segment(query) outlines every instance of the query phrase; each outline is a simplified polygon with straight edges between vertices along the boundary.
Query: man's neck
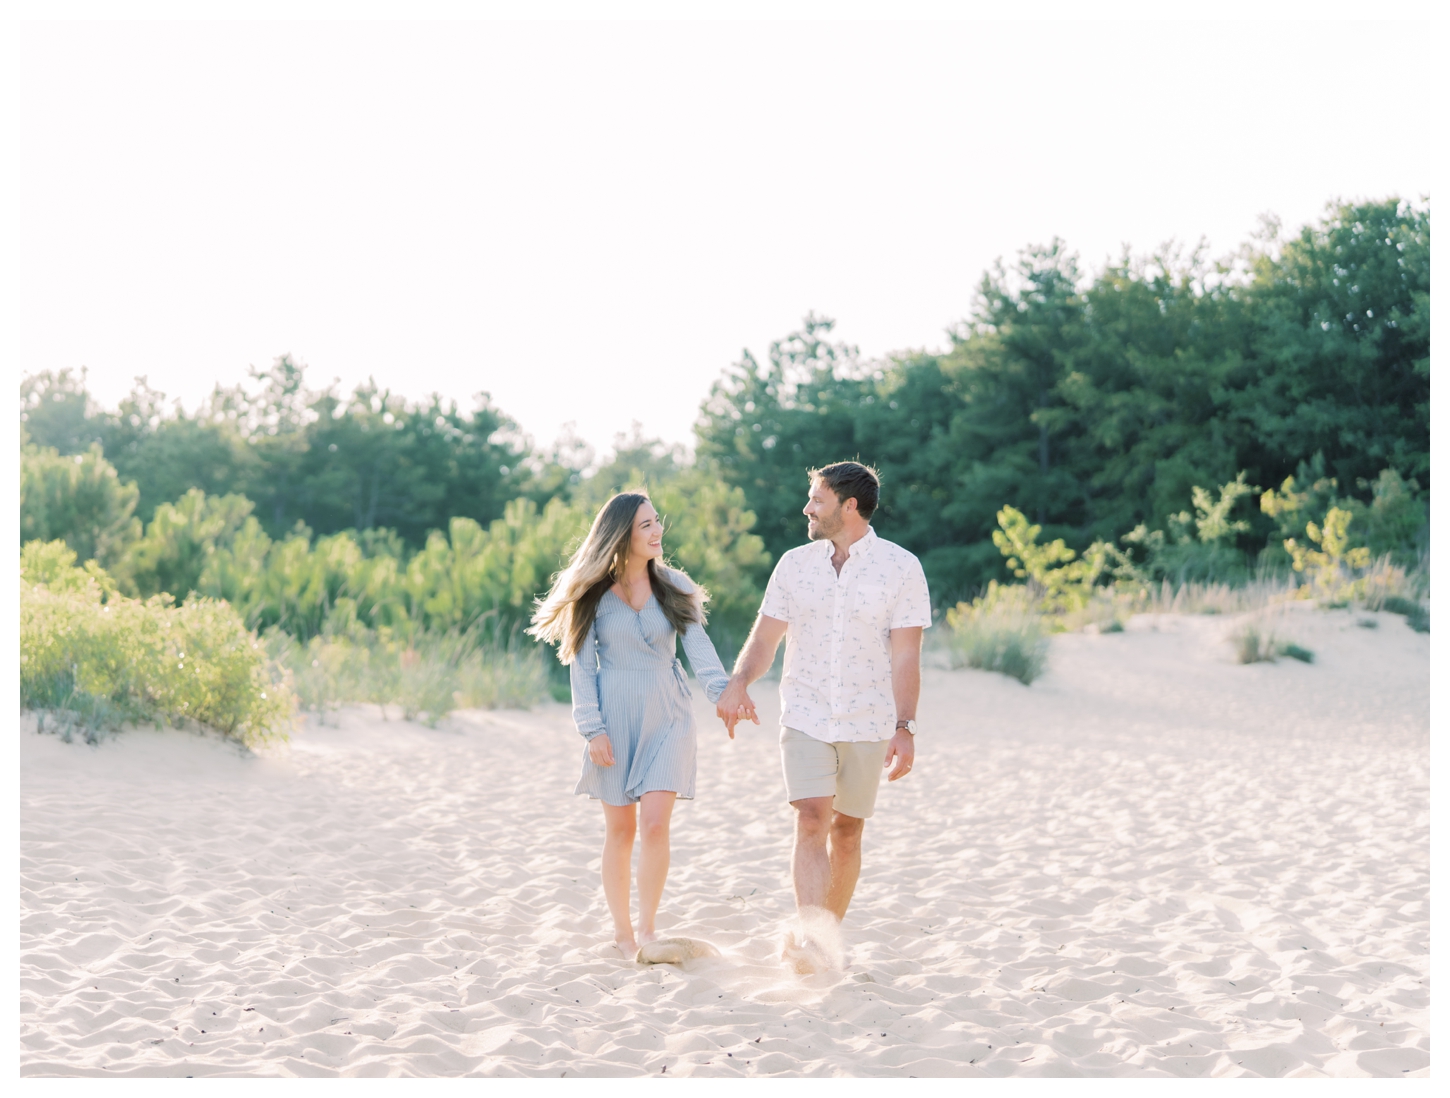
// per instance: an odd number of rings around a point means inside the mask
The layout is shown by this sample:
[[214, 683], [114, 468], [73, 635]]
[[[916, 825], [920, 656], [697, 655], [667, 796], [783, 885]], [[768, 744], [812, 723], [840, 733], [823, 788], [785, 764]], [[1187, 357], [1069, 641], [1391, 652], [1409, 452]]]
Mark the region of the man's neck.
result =
[[862, 522], [858, 524], [846, 524], [838, 534], [831, 539], [833, 547], [832, 564], [835, 570], [839, 574], [850, 554], [850, 547], [868, 534], [871, 530], [869, 523]]

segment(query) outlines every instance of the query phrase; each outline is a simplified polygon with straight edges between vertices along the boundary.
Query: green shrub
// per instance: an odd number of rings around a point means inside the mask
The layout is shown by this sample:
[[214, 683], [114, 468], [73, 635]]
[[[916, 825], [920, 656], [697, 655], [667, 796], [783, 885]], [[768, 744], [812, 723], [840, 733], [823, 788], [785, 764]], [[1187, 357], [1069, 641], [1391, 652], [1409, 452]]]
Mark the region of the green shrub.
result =
[[1293, 642], [1285, 642], [1278, 645], [1277, 654], [1295, 659], [1305, 663], [1314, 663], [1314, 652]]
[[52, 712], [63, 735], [81, 729], [89, 742], [125, 721], [194, 722], [251, 745], [286, 733], [294, 708], [293, 695], [271, 670], [264, 650], [227, 603], [195, 598], [178, 607], [164, 594], [144, 601], [118, 596], [102, 570], [74, 568], [74, 554], [60, 542], [27, 545], [22, 553], [20, 632], [21, 703], [23, 707]]
[[1142, 523], [1121, 539], [1131, 552], [1136, 549], [1141, 555], [1141, 561], [1115, 569], [1120, 579], [1132, 579], [1142, 583], [1163, 580], [1182, 586], [1190, 583], [1241, 582], [1247, 579], [1248, 571], [1245, 554], [1234, 543], [1250, 530], [1249, 522], [1229, 518], [1240, 500], [1252, 495], [1258, 489], [1246, 483], [1244, 471], [1240, 471], [1235, 480], [1220, 486], [1217, 501], [1206, 489], [1195, 485], [1191, 490], [1194, 512], [1182, 511], [1168, 518], [1169, 533], [1149, 529]]
[[999, 529], [991, 533], [993, 541], [1017, 577], [1029, 581], [1033, 602], [1046, 612], [1071, 612], [1084, 609], [1092, 598], [1094, 586], [1107, 569], [1110, 556], [1120, 556], [1114, 548], [1102, 542], [1096, 542], [1080, 557], [1060, 538], [1045, 545], [1036, 544], [1042, 526], [1030, 523], [1015, 507], [1005, 506], [997, 514]]
[[948, 647], [954, 666], [965, 666], [1002, 673], [1027, 685], [1041, 675], [1046, 665], [1048, 645], [1047, 631], [1035, 602], [1026, 587], [997, 585], [993, 580], [986, 594], [969, 603], [961, 603], [947, 612]]
[[1315, 516], [1326, 516], [1317, 525], [1321, 530], [1329, 524], [1328, 514], [1335, 509], [1353, 516], [1354, 537], [1350, 547], [1364, 547], [1373, 558], [1388, 556], [1396, 563], [1410, 568], [1416, 564], [1428, 539], [1428, 505], [1416, 479], [1404, 479], [1394, 468], [1383, 469], [1373, 481], [1360, 478], [1358, 487], [1372, 496], [1368, 505], [1359, 498], [1340, 494], [1338, 479], [1327, 476], [1322, 453], [1309, 460], [1300, 462], [1296, 476], [1287, 477], [1278, 490], [1265, 491], [1260, 500], [1261, 510], [1274, 521], [1278, 531], [1266, 552], [1277, 556], [1277, 547], [1292, 541], [1302, 547], [1306, 540], [1320, 541], [1308, 531]]

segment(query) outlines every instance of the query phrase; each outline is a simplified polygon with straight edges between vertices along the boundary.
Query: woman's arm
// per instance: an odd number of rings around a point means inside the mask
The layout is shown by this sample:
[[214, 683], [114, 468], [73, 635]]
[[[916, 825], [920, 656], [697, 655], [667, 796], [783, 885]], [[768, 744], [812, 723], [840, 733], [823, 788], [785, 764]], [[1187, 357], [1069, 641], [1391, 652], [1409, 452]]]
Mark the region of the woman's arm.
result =
[[606, 732], [599, 703], [598, 684], [598, 665], [596, 625], [592, 624], [570, 666], [570, 681], [573, 706], [573, 717], [578, 731], [587, 740], [591, 740]]
[[684, 648], [696, 677], [705, 690], [707, 697], [713, 704], [724, 690], [729, 680], [712, 642], [702, 626], [697, 622], [689, 627], [682, 639]]

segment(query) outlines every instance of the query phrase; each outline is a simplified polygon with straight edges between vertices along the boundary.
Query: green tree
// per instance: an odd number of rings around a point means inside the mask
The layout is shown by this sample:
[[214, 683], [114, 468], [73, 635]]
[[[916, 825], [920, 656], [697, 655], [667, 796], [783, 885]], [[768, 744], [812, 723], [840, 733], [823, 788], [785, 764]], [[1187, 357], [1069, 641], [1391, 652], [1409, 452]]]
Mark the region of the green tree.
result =
[[1429, 208], [1390, 198], [1375, 202], [1331, 204], [1326, 217], [1275, 248], [1276, 239], [1248, 255], [1253, 277], [1243, 292], [1252, 328], [1252, 377], [1235, 396], [1235, 411], [1251, 428], [1262, 452], [1265, 482], [1274, 483], [1310, 455], [1322, 453], [1330, 475], [1345, 487], [1371, 482], [1385, 467], [1429, 485], [1429, 257], [1430, 241]]
[[130, 545], [117, 570], [117, 580], [127, 593], [146, 597], [165, 592], [181, 602], [187, 595], [200, 590], [200, 579], [209, 559], [218, 549], [230, 546], [244, 527], [252, 511], [252, 502], [239, 495], [209, 497], [199, 489], [192, 489], [174, 504], [161, 504], [146, 529], [144, 536]]
[[139, 492], [134, 484], [121, 482], [114, 467], [103, 458], [100, 447], [93, 443], [85, 452], [63, 456], [52, 446], [24, 445], [21, 456], [20, 499], [20, 532], [21, 542], [62, 540], [84, 561], [95, 560], [104, 568], [116, 564], [140, 535], [140, 522], [134, 516]]

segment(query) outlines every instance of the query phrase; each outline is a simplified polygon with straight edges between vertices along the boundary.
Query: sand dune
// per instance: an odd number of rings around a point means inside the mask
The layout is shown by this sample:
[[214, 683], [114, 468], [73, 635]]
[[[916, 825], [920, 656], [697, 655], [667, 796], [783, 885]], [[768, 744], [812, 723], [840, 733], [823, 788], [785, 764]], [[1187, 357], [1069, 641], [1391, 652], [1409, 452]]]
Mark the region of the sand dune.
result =
[[[928, 671], [916, 773], [884, 789], [866, 835], [865, 872], [844, 931], [848, 966], [832, 976], [794, 977], [777, 960], [779, 933], [790, 914], [789, 823], [770, 723], [729, 743], [701, 697], [699, 799], [680, 805], [661, 929], [714, 942], [722, 957], [649, 968], [609, 955], [598, 877], [599, 807], [570, 795], [581, 749], [565, 707], [459, 714], [437, 731], [350, 710], [261, 758], [186, 732], [135, 730], [95, 748], [63, 744], [21, 719], [21, 1073], [28, 1075], [935, 1075], [1412, 1076], [1429, 1074], [1429, 641], [1387, 614], [1369, 631], [1345, 611], [1292, 614], [1294, 637], [1317, 652], [1316, 664], [1232, 665], [1223, 617], [1137, 617], [1124, 635], [1057, 637], [1049, 673], [1029, 688], [988, 673]], [[769, 686], [755, 690], [767, 722], [778, 710]]]

